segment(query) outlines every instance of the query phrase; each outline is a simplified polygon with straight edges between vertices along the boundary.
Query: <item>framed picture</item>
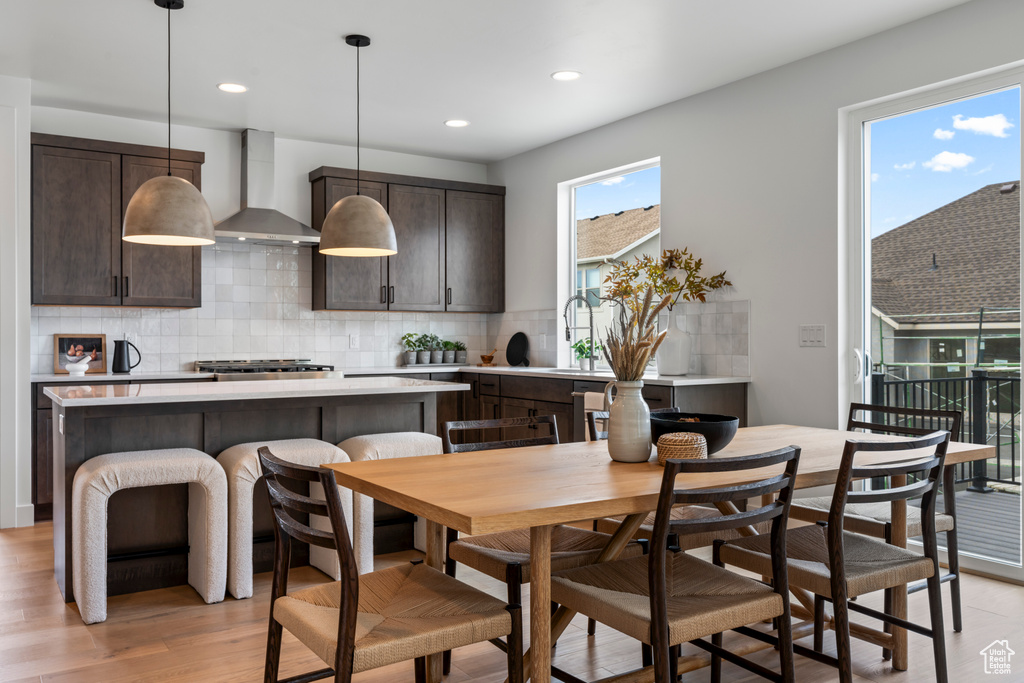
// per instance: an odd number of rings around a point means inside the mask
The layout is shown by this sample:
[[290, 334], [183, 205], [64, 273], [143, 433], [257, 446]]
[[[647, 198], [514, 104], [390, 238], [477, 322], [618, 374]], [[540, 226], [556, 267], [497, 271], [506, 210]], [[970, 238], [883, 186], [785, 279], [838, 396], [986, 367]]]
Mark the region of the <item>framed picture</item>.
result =
[[68, 365], [74, 363], [87, 362], [87, 374], [105, 373], [107, 368], [106, 351], [106, 342], [104, 334], [54, 334], [54, 374], [69, 374]]

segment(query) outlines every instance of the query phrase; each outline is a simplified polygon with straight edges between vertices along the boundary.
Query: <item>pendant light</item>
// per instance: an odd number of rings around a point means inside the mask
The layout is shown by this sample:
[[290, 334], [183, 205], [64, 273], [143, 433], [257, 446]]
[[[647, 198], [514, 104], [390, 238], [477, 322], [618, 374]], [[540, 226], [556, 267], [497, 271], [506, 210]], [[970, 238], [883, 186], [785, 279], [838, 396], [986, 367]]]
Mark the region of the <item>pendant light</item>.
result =
[[171, 10], [182, 9], [185, 0], [154, 0], [154, 5], [167, 10], [167, 102], [168, 130], [167, 175], [154, 178], [143, 183], [133, 195], [126, 209], [123, 227], [123, 240], [134, 243], [179, 246], [195, 246], [215, 243], [212, 214], [204, 198], [197, 188], [185, 179], [171, 176], [171, 129], [170, 86], [171, 65], [170, 44], [170, 22]]
[[397, 254], [397, 243], [393, 223], [382, 205], [370, 197], [360, 194], [360, 101], [359, 97], [360, 67], [359, 57], [360, 49], [370, 44], [370, 38], [360, 35], [350, 35], [345, 38], [347, 44], [357, 48], [356, 66], [357, 142], [357, 182], [356, 195], [346, 197], [337, 202], [326, 216], [321, 230], [320, 253], [337, 256], [376, 257]]

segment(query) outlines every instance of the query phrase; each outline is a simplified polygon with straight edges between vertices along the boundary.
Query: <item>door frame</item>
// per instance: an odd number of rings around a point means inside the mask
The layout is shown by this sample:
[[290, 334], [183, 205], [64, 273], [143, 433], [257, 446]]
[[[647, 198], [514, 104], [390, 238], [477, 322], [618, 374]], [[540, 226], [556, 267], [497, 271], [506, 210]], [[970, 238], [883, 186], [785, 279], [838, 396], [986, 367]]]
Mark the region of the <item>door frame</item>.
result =
[[[840, 109], [839, 114], [839, 280], [839, 411], [837, 422], [841, 429], [846, 423], [849, 403], [869, 400], [871, 363], [870, 354], [870, 277], [864, 276], [871, 272], [870, 233], [870, 130], [867, 123], [1015, 87], [1024, 92], [1024, 61]], [[993, 560], [961, 554], [960, 565], [965, 570], [1017, 582], [1024, 582], [1024, 564], [1016, 566]], [[1024, 130], [1018, 130], [1021, 157], [1024, 161]], [[1024, 510], [1022, 510], [1022, 536], [1024, 536]], [[940, 554], [945, 562], [945, 551]]]

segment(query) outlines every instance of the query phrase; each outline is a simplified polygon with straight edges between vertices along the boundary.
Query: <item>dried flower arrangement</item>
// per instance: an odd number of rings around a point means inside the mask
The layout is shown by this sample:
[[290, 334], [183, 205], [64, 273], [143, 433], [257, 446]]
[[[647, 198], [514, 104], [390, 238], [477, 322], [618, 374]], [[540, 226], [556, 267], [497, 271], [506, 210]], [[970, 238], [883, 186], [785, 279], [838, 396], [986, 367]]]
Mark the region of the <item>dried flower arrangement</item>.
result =
[[[657, 316], [666, 308], [670, 310], [681, 298], [685, 301], [706, 301], [706, 293], [733, 284], [725, 278], [725, 272], [710, 276], [700, 276], [703, 262], [685, 249], [664, 249], [660, 260], [646, 254], [635, 258], [633, 262], [625, 261], [616, 262], [605, 280], [608, 290], [604, 299], [620, 305], [617, 325], [606, 331], [604, 354], [619, 381], [637, 381], [641, 379], [648, 363], [659, 347], [665, 335], [656, 331]], [[684, 276], [682, 283], [671, 271], [680, 271]]]

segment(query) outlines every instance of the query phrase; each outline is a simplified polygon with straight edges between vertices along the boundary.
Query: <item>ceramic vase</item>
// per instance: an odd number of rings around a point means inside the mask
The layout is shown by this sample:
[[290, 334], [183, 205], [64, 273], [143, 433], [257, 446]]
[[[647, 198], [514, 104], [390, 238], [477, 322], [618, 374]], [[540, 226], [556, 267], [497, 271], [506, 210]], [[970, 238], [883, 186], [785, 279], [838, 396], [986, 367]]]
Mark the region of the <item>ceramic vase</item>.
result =
[[439, 364], [443, 362], [443, 350], [435, 350], [430, 352], [430, 356], [429, 363]]
[[446, 364], [451, 364], [455, 363], [455, 358], [456, 352], [453, 350], [449, 351], [443, 351], [443, 362]]
[[457, 350], [455, 353], [455, 362], [460, 364], [464, 364], [468, 362], [468, 351], [462, 350]]
[[[647, 461], [650, 457], [652, 448], [651, 433], [650, 410], [641, 393], [644, 381], [621, 381], [617, 380], [608, 383], [605, 390], [605, 404], [609, 405], [608, 436], [608, 448], [610, 456], [614, 461], [635, 463]], [[613, 402], [611, 394], [614, 387], [616, 394]]]
[[417, 356], [418, 364], [429, 364], [431, 361], [431, 351], [419, 351]]
[[404, 361], [406, 365], [415, 365], [417, 362], [417, 351], [407, 351], [403, 353], [404, 357]]
[[685, 316], [681, 314], [679, 306], [674, 306], [669, 315], [669, 322], [666, 330], [666, 334], [656, 354], [656, 364], [659, 375], [678, 376], [686, 375], [689, 370], [692, 345], [691, 335], [685, 330]]

